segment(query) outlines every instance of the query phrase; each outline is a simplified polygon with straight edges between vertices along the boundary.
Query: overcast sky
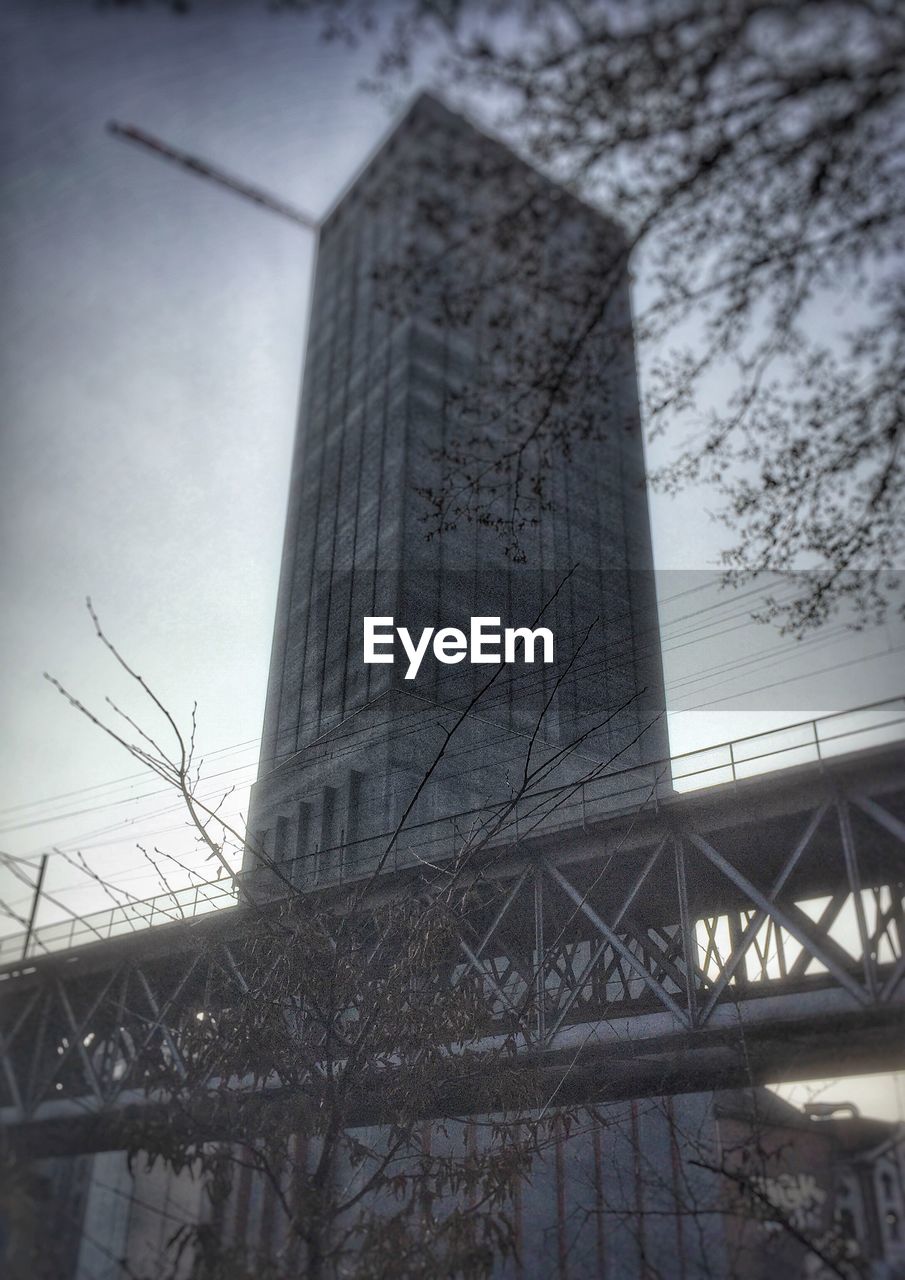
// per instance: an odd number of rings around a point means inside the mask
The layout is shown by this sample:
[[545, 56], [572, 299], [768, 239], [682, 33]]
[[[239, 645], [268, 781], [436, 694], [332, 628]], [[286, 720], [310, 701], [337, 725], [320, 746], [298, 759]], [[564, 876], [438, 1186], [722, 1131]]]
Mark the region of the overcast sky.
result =
[[[126, 13], [82, 3], [7, 3], [2, 8], [3, 83], [2, 320], [3, 427], [0, 458], [3, 628], [0, 640], [0, 820], [0, 848], [25, 858], [58, 843], [87, 850], [98, 867], [142, 893], [156, 890], [128, 829], [179, 842], [179, 821], [144, 784], [107, 785], [136, 771], [51, 691], [41, 674], [48, 669], [93, 703], [119, 688], [82, 605], [88, 593], [125, 653], [183, 717], [198, 699], [201, 744], [240, 787], [232, 805], [241, 810], [260, 732], [312, 262], [312, 236], [107, 134], [108, 120], [128, 121], [221, 165], [317, 215], [325, 211], [389, 124], [388, 106], [356, 87], [373, 64], [374, 48], [324, 47], [311, 23], [260, 4], [199, 7], [186, 18], [155, 6]], [[730, 600], [706, 614], [717, 637], [687, 642], [689, 605], [677, 597], [694, 579], [667, 576], [663, 611], [675, 750], [900, 691], [900, 636], [889, 627], [856, 642], [829, 636], [806, 653], [740, 626], [742, 607]], [[653, 501], [655, 552], [660, 569], [698, 571], [714, 564], [721, 546], [702, 493]], [[81, 910], [104, 903], [97, 890], [56, 857], [49, 882]], [[750, 651], [770, 658], [703, 684], [695, 675]], [[738, 692], [772, 683], [767, 712], [750, 712]], [[27, 890], [15, 884], [7, 897], [27, 911]]]

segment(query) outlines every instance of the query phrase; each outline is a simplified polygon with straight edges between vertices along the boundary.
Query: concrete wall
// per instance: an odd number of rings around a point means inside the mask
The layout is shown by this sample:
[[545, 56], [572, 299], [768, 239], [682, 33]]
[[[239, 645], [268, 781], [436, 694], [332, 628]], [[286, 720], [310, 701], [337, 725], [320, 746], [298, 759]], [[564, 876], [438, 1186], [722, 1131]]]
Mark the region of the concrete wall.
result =
[[[597, 1107], [576, 1115], [570, 1129], [562, 1128], [536, 1159], [509, 1210], [518, 1230], [519, 1256], [496, 1269], [501, 1280], [651, 1280], [694, 1280], [728, 1276], [719, 1192], [713, 1178], [692, 1163], [716, 1141], [710, 1094]], [[185, 1172], [177, 1176], [137, 1166], [130, 1176], [124, 1156], [116, 1153], [96, 1157], [76, 1280], [112, 1280], [120, 1275], [110, 1257], [125, 1258], [134, 1272], [142, 1277], [164, 1274], [165, 1244], [180, 1222], [205, 1213], [198, 1182]], [[237, 1168], [232, 1194], [217, 1228], [226, 1244], [236, 1243], [272, 1259], [286, 1243], [285, 1220], [272, 1192], [259, 1176]], [[449, 1121], [426, 1137], [433, 1151], [463, 1152], [468, 1144], [486, 1142], [486, 1126], [478, 1117], [478, 1124]], [[291, 1204], [298, 1167], [314, 1167], [318, 1143], [292, 1138], [282, 1188]], [[357, 1173], [350, 1168], [337, 1173], [346, 1191], [355, 1189]], [[379, 1145], [381, 1130], [361, 1131], [363, 1142]], [[108, 1246], [106, 1253], [89, 1244], [88, 1232]], [[399, 1205], [387, 1196], [384, 1208], [393, 1212]], [[304, 1274], [304, 1259], [298, 1258], [299, 1274]], [[381, 1209], [373, 1197], [367, 1207]]]

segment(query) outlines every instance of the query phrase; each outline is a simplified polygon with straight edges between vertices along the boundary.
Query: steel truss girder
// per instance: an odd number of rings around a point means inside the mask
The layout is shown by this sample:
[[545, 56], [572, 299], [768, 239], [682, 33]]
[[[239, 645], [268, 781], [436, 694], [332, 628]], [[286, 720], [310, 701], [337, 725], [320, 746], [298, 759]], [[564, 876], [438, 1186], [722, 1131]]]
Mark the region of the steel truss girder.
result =
[[[598, 848], [578, 857], [556, 837], [517, 849], [493, 881], [484, 880], [474, 916], [460, 930], [460, 963], [450, 965], [446, 980], [474, 982], [485, 998], [487, 1033], [517, 1031], [526, 1049], [554, 1058], [581, 1028], [621, 1027], [638, 1052], [672, 1034], [687, 1054], [725, 1034], [727, 1012], [772, 1008], [776, 1028], [821, 992], [862, 1021], [905, 1027], [905, 825], [905, 785], [872, 796], [862, 782], [850, 791], [828, 778], [826, 786], [777, 820], [732, 810], [734, 792], [725, 796], [718, 823], [677, 805], [668, 822], [652, 823], [649, 837], [630, 848], [603, 828]], [[180, 1044], [182, 1024], [213, 999], [228, 1000], [250, 989], [243, 967], [244, 925], [239, 916], [233, 930], [211, 942], [189, 923], [165, 926], [172, 943], [154, 954], [150, 933], [131, 937], [128, 952], [109, 946], [110, 963], [98, 961], [103, 943], [90, 948], [96, 961], [91, 969], [52, 956], [0, 982], [0, 1106], [4, 1120], [20, 1123], [67, 1099], [107, 1109], [141, 1086], [142, 1074], [155, 1054], [184, 1071]]]

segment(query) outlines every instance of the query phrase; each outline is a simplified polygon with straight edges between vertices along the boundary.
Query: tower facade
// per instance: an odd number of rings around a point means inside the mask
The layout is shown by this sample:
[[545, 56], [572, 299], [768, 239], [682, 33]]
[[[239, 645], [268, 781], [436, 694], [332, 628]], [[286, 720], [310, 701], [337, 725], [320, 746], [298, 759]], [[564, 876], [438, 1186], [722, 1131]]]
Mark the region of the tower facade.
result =
[[[545, 179], [501, 145], [423, 94], [334, 207], [321, 229], [271, 663], [260, 768], [250, 811], [250, 847], [291, 865], [297, 883], [315, 883], [364, 872], [381, 858], [382, 843], [406, 814], [405, 828], [394, 837], [391, 866], [414, 856], [447, 856], [462, 831], [511, 798], [530, 773], [530, 807], [541, 827], [584, 820], [623, 793], [628, 804], [655, 784], [667, 754], [661, 670], [624, 245], [619, 228]], [[428, 651], [413, 680], [397, 638], [395, 663], [364, 662], [364, 619], [390, 618], [417, 639], [424, 627], [469, 630], [472, 617], [499, 618], [502, 627], [547, 627], [555, 642], [552, 662], [443, 663]]]

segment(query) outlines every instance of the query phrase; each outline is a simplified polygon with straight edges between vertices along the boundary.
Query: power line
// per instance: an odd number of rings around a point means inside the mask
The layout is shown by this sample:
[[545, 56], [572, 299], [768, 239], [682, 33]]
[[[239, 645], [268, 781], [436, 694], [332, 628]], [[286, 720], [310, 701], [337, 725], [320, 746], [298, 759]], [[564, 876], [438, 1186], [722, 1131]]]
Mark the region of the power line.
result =
[[[666, 631], [681, 622], [699, 618], [701, 614], [737, 603], [738, 599], [760, 594], [763, 588], [756, 588], [730, 600], [722, 600], [658, 626], [653, 626], [634, 631], [631, 637], [623, 637], [619, 643], [622, 648], [631, 647], [623, 662], [617, 662], [618, 652], [606, 654], [602, 657], [598, 654], [577, 661], [573, 666], [573, 671], [589, 674], [596, 669], [618, 670], [640, 657], [654, 656], [657, 648], [653, 645], [639, 650], [637, 640], [644, 637], [659, 637]], [[51, 814], [0, 828], [0, 834], [7, 834], [34, 825], [78, 816], [104, 808], [130, 803], [166, 792], [166, 787], [137, 797], [133, 795], [107, 801], [87, 809]], [[137, 773], [110, 783], [65, 793], [40, 801], [28, 802], [0, 810], [0, 814], [7, 814], [79, 795], [108, 785], [112, 787], [147, 776], [143, 773]], [[553, 679], [549, 672], [532, 670], [510, 677], [509, 684], [524, 686], [517, 691], [522, 694], [531, 686]], [[687, 628], [660, 647], [662, 652], [667, 653], [701, 641], [685, 639], [693, 633], [707, 629], [707, 623], [699, 627]], [[417, 708], [396, 715], [378, 723], [374, 728], [385, 728], [421, 715], [423, 709]], [[259, 743], [261, 739], [249, 739], [244, 742], [207, 753], [203, 758], [209, 760]], [[482, 707], [486, 710], [510, 699], [509, 688], [485, 699]], [[720, 621], [751, 617], [747, 608], [726, 614]], [[708, 582], [666, 598], [664, 602], [714, 585]], [[741, 629], [737, 626], [721, 631], [709, 630], [700, 640], [716, 638], [730, 631]], [[294, 751], [279, 754], [276, 760], [277, 767], [282, 766], [298, 752]], [[333, 743], [349, 737], [349, 733], [337, 734], [335, 730], [327, 730]], [[312, 720], [294, 726], [296, 732], [316, 726], [318, 721]], [[231, 772], [238, 772], [250, 766], [238, 766], [231, 770], [225, 770], [210, 777], [225, 776]], [[438, 678], [437, 684], [456, 680], [456, 672]], [[612, 621], [618, 622], [630, 620], [627, 612]], [[670, 641], [685, 641], [684, 645]]]
[[[409, 834], [431, 828], [436, 828], [456, 819], [486, 815], [492, 815], [493, 811], [509, 803], [508, 799], [504, 798], [469, 810], [461, 810], [413, 823], [407, 829]], [[347, 852], [356, 845], [369, 844], [394, 834], [388, 830], [373, 836], [347, 842], [344, 845], [310, 851], [294, 858], [285, 860], [281, 865], [287, 867], [335, 852], [340, 849]], [[544, 797], [553, 797], [566, 792], [571, 796], [582, 783], [580, 779], [577, 783], [566, 783], [527, 792], [525, 798], [534, 801], [543, 801]], [[609, 781], [638, 773], [639, 765], [630, 765], [604, 773], [596, 773], [592, 770], [591, 778], [605, 778]], [[668, 765], [670, 761], [666, 759], [658, 761], [646, 762], [644, 768], [654, 768], [658, 765]], [[195, 887], [190, 885], [171, 888], [164, 897]], [[442, 834], [427, 838], [427, 842], [435, 844], [444, 839]], [[626, 747], [615, 753], [610, 761], [614, 761], [626, 751]], [[637, 788], [630, 786], [623, 794], [633, 794]], [[841, 663], [825, 669], [832, 670], [850, 663]], [[423, 856], [424, 841], [422, 844], [422, 855], [415, 856]], [[540, 821], [546, 815], [542, 813]], [[780, 684], [786, 681], [773, 682]], [[771, 685], [759, 686], [765, 688]], [[115, 882], [110, 882], [115, 888]]]
[[[85, 844], [84, 839], [91, 839], [91, 834], [73, 843], [78, 844], [82, 849], [90, 851], [114, 846], [121, 843], [124, 837], [123, 835], [108, 841], [97, 841], [93, 844]], [[150, 832], [139, 833], [142, 839], [149, 839], [177, 831], [189, 829], [186, 823], [180, 823], [178, 826], [155, 830]], [[745, 693], [758, 692], [776, 686], [788, 683], [792, 680], [796, 680], [808, 677], [792, 677], [788, 680], [780, 680], [764, 684], [751, 689], [745, 690], [734, 696], [741, 696]], [[860, 658], [831, 665], [809, 674], [822, 674], [851, 666], [854, 662], [862, 662], [869, 659]], [[465, 811], [447, 816], [449, 818], [471, 816], [476, 813], [484, 812], [493, 807], [492, 803], [478, 809]], [[683, 709], [684, 710], [697, 710], [726, 699], [716, 699], [702, 702]], [[611, 771], [607, 776], [611, 778], [616, 777], [621, 773], [629, 773], [637, 771], [638, 766], [630, 766], [626, 769]], [[876, 654], [870, 657], [879, 657], [886, 656], [887, 652], [902, 652], [905, 646], [901, 646], [897, 649]], [[688, 753], [694, 755], [705, 752], [720, 744], [712, 744], [707, 747], [701, 748], [699, 752]], [[224, 815], [224, 817], [231, 819], [242, 815], [237, 812]], [[177, 804], [167, 809], [168, 812], [177, 811], [181, 807]], [[425, 824], [412, 824], [411, 830]], [[788, 728], [793, 726], [778, 726], [777, 733], [784, 727]], [[20, 858], [16, 861], [28, 861], [28, 858]], [[431, 821], [444, 821], [448, 819], [444, 818]], [[499, 804], [506, 802], [501, 800], [493, 803]], [[319, 850], [321, 854], [330, 850]], [[368, 839], [376, 839], [380, 836], [375, 836]], [[617, 751], [617, 757], [622, 753]], [[472, 748], [468, 750], [475, 750], [478, 748]], [[109, 830], [115, 830], [115, 826]], [[64, 850], [60, 849], [61, 855]], [[513, 759], [521, 757], [510, 757]]]
[[744, 695], [763, 691], [806, 679], [819, 674], [825, 674], [905, 651], [905, 645], [894, 648], [883, 650], [876, 653], [847, 660], [801, 675], [792, 676], [709, 701], [696, 707], [677, 708], [678, 711], [699, 709], [699, 706], [712, 706]]
[[[867, 656], [838, 663], [798, 676], [794, 676], [738, 691], [720, 698], [710, 699], [673, 710], [683, 712], [700, 709], [751, 693], [783, 685], [818, 674], [822, 674], [853, 665], [857, 663], [883, 657], [901, 650], [894, 649], [881, 651]], [[447, 708], [430, 706], [416, 708], [381, 722], [371, 728], [377, 730], [408, 721], [408, 726], [397, 731], [396, 737], [407, 736], [420, 730], [425, 717]], [[87, 832], [71, 841], [57, 842], [92, 849], [104, 847], [119, 843], [126, 833], [114, 840], [98, 842], [96, 837], [122, 830], [122, 822], [117, 822], [92, 831]], [[718, 664], [695, 673], [682, 683], [696, 683], [708, 678], [712, 673], [723, 672], [736, 666], [749, 666], [760, 659], [762, 655], [757, 655], [753, 658], [743, 658], [734, 663]], [[136, 816], [138, 822], [142, 823], [180, 811], [181, 806], [177, 801], [162, 808]], [[157, 835], [168, 834], [184, 828], [184, 823], [179, 826], [134, 833], [136, 838], [149, 839]], [[498, 725], [502, 732], [496, 738], [491, 740], [490, 745], [494, 745], [525, 734]], [[359, 750], [359, 746], [354, 743], [333, 754], [335, 758], [340, 759]], [[460, 756], [472, 754], [477, 748], [470, 746], [448, 753], [450, 759]], [[209, 783], [213, 778], [241, 770], [248, 766], [241, 766], [237, 769], [224, 771], [220, 774], [212, 775], [204, 781]], [[81, 814], [101, 811], [110, 805], [99, 805], [78, 812]], [[198, 795], [200, 799], [216, 797], [220, 793], [206, 791]], [[168, 793], [165, 787], [155, 792], [148, 793], [144, 798], [154, 795]], [[501, 759], [498, 763], [502, 764], [519, 757], [515, 755]], [[816, 637], [811, 643], [815, 646], [819, 643], [824, 643], [824, 638]], [[24, 856], [23, 860], [38, 856], [42, 849], [33, 854]], [[45, 819], [41, 821], [62, 820], [64, 815], [57, 815], [52, 819]], [[460, 776], [464, 776], [470, 771], [464, 768]], [[88, 845], [84, 844], [89, 840], [95, 840], [94, 844]], [[488, 746], [486, 738], [481, 747]], [[348, 733], [341, 736], [348, 737], [354, 736]], [[251, 777], [239, 783], [250, 781]], [[240, 816], [237, 811], [233, 816]]]
[[[31, 808], [37, 808], [100, 790], [114, 789], [147, 777], [146, 771], [142, 770], [122, 777], [0, 808], [0, 818]], [[657, 628], [651, 627], [634, 633], [633, 639], [656, 632], [661, 633], [681, 622], [698, 617], [702, 614], [737, 604], [738, 600], [775, 589], [769, 585], [755, 588], [714, 602], [690, 613], [661, 623]], [[207, 761], [259, 745], [262, 738], [256, 737], [201, 753], [201, 758]], [[713, 579], [660, 598], [659, 607], [686, 596], [715, 588], [722, 590], [721, 581]], [[296, 727], [300, 730], [313, 727], [317, 721], [302, 721]], [[536, 679], [536, 673], [529, 672], [519, 679]], [[631, 615], [624, 613], [615, 619], [616, 622], [626, 620]], [[136, 798], [141, 799], [151, 794], [162, 794], [165, 788]], [[455, 679], [455, 672], [437, 681]], [[293, 753], [289, 752], [279, 757], [281, 763]], [[134, 797], [128, 796], [121, 802], [127, 802]], [[734, 611], [724, 619], [738, 615]], [[122, 801], [110, 801], [111, 805]]]
[[[717, 674], [725, 670], [734, 669], [758, 664], [768, 658], [773, 651], [767, 651], [747, 658], [719, 665], [692, 675], [682, 681], [674, 682], [669, 686], [672, 690], [681, 685], [700, 682], [702, 680], [709, 680], [711, 674]], [[146, 821], [155, 817], [178, 812], [182, 809], [182, 803], [177, 801], [163, 809], [156, 810], [151, 813], [141, 815], [140, 820]], [[116, 823], [104, 828], [85, 834], [80, 840], [94, 839], [98, 836], [120, 829], [121, 823]], [[841, 627], [834, 630], [832, 635], [814, 641], [810, 648], [819, 648], [835, 642], [838, 638], [837, 632], [846, 630]], [[134, 874], [121, 876], [119, 880], [123, 882], [140, 878], [146, 878], [153, 873], [145, 868]], [[84, 880], [69, 885], [56, 887], [58, 891], [89, 886]], [[200, 793], [199, 798], [205, 800], [216, 798], [218, 791]], [[162, 834], [181, 829], [182, 823], [179, 827], [175, 827], [151, 833], [153, 835]], [[151, 795], [167, 794], [169, 788], [162, 788], [152, 793], [147, 793], [146, 799]], [[511, 735], [507, 733], [489, 743], [491, 746]], [[213, 774], [206, 777], [205, 782], [209, 782], [224, 774]], [[12, 900], [9, 905], [15, 906], [28, 899]], [[228, 816], [236, 817], [241, 815], [237, 812]], [[237, 785], [243, 785], [245, 781], [250, 782], [250, 778], [241, 782]], [[108, 806], [96, 806], [98, 810]], [[709, 684], [707, 689], [713, 689], [713, 685]], [[226, 774], [238, 770], [227, 770]], [[703, 747], [701, 751], [706, 751], [708, 747]], [[693, 707], [686, 710], [693, 710], [698, 708]], [[456, 752], [447, 754], [455, 756]], [[69, 844], [68, 840], [61, 843]], [[95, 810], [86, 810], [90, 812]]]
[[[82, 834], [80, 837], [62, 842], [71, 847], [85, 847], [92, 849], [108, 847], [121, 843], [125, 836], [120, 821]], [[767, 659], [774, 650], [768, 650], [752, 656], [721, 664], [716, 664], [693, 673], [681, 680], [670, 684], [671, 689], [697, 683], [709, 678], [714, 674], [745, 667]], [[127, 797], [123, 800], [111, 801], [69, 814], [53, 814], [48, 817], [37, 819], [8, 828], [7, 830], [22, 829], [40, 822], [61, 821], [70, 816], [80, 816], [87, 813], [98, 812], [122, 803], [137, 803], [152, 796], [168, 793], [166, 788], [160, 788], [155, 791], [144, 793], [144, 795]], [[853, 662], [834, 664], [817, 672], [811, 672], [802, 677], [791, 677], [785, 680], [774, 681], [751, 689], [741, 690], [722, 698], [710, 699], [705, 702], [673, 709], [684, 712], [701, 708], [764, 689], [789, 683], [796, 679], [805, 678], [809, 675], [835, 670], [845, 666], [853, 665]], [[435, 714], [439, 708], [435, 706], [422, 706], [389, 718], [372, 728], [382, 728], [395, 724], [408, 722], [409, 726], [404, 732], [409, 733], [418, 731], [426, 715]], [[177, 802], [159, 809], [136, 815], [136, 822], [142, 824], [167, 814], [179, 812], [181, 807]], [[170, 834], [174, 831], [186, 829], [184, 823], [176, 827], [158, 828], [151, 831], [139, 831], [132, 833], [136, 839], [150, 839], [158, 835]], [[736, 598], [716, 602], [695, 613], [685, 615], [666, 626], [691, 618], [697, 618], [699, 614], [715, 608], [722, 609], [728, 604], [736, 603]], [[233, 747], [222, 748], [208, 754], [207, 758], [213, 758], [216, 754], [221, 756], [253, 744], [257, 740], [250, 739]], [[832, 641], [835, 636], [831, 633], [816, 636], [802, 643], [813, 647], [822, 646]], [[227, 776], [234, 773], [242, 773], [250, 767], [242, 765], [210, 775], [204, 780], [207, 784], [215, 778]], [[617, 665], [611, 659], [592, 657], [589, 661], [591, 668], [595, 665], [599, 667], [617, 669]], [[505, 729], [494, 741], [502, 742], [514, 736], [524, 736], [516, 730]], [[690, 639], [680, 643], [663, 645], [663, 651], [668, 653], [674, 648], [682, 648], [696, 642]], [[739, 629], [739, 625], [714, 632], [711, 628], [708, 633], [710, 637], [722, 635]], [[451, 753], [451, 756], [472, 754], [474, 747], [467, 747]], [[680, 596], [689, 594], [712, 584], [708, 583], [676, 594]], [[21, 861], [28, 861], [44, 852], [43, 848], [31, 854], [22, 856]], [[341, 750], [340, 756], [357, 750], [358, 746], [354, 744]], [[119, 832], [115, 839], [104, 841], [97, 838], [115, 832]], [[867, 659], [860, 658], [856, 661], [864, 661], [885, 656], [883, 652], [869, 655]], [[680, 633], [679, 641], [691, 631], [701, 631], [699, 626]], [[237, 780], [237, 785], [243, 785], [252, 779], [248, 777]], [[213, 792], [203, 792], [200, 797], [213, 796], [220, 794]], [[737, 615], [737, 611], [720, 620], [726, 620]], [[835, 630], [837, 635], [844, 631], [845, 627], [840, 627]], [[532, 673], [532, 681], [538, 680], [538, 673]], [[627, 661], [633, 661], [635, 654], [629, 654]], [[475, 771], [465, 769], [463, 775]], [[237, 812], [230, 817], [242, 816]], [[347, 733], [341, 736], [348, 737], [353, 736]], [[86, 846], [85, 841], [94, 841]], [[575, 667], [582, 667], [580, 661]], [[781, 651], [784, 646], [776, 646]], [[134, 777], [142, 777], [141, 773]], [[488, 702], [500, 701], [493, 699]], [[895, 649], [887, 652], [897, 652]], [[725, 684], [725, 680], [719, 683]]]

